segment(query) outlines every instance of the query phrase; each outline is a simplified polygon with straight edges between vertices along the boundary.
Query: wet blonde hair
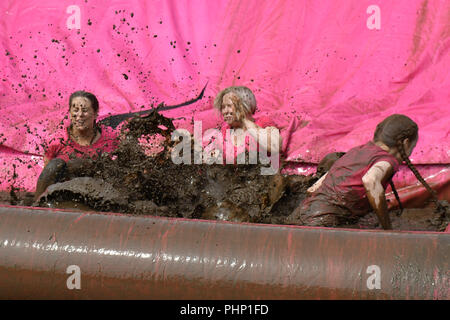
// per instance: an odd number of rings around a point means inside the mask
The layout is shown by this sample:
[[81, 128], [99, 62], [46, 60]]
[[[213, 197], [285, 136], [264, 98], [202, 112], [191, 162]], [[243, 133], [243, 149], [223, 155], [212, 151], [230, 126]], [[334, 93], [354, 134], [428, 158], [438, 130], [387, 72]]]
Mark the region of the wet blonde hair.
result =
[[222, 107], [223, 99], [224, 96], [229, 93], [233, 93], [238, 99], [237, 103], [241, 105], [243, 110], [247, 114], [254, 114], [256, 110], [256, 99], [252, 91], [248, 88], [244, 86], [231, 86], [219, 92], [214, 101], [214, 106], [217, 110], [221, 111]]

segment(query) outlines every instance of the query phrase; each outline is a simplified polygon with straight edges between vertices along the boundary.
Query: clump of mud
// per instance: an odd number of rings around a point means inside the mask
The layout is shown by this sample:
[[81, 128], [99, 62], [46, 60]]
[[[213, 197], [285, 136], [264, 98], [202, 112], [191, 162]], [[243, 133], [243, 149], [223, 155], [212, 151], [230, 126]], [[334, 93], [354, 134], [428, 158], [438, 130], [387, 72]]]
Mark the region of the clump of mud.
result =
[[95, 210], [102, 210], [102, 208], [108, 208], [114, 211], [119, 210], [128, 206], [127, 197], [122, 195], [118, 190], [105, 180], [87, 177], [78, 177], [68, 181], [51, 185], [48, 188], [44, 197], [47, 203], [51, 203], [57, 199], [61, 202], [68, 201], [69, 198], [72, 203], [80, 203]]
[[435, 209], [433, 212], [433, 218], [430, 220], [432, 224], [438, 227], [438, 231], [443, 231], [450, 222], [450, 204], [445, 200], [439, 200], [435, 199]]

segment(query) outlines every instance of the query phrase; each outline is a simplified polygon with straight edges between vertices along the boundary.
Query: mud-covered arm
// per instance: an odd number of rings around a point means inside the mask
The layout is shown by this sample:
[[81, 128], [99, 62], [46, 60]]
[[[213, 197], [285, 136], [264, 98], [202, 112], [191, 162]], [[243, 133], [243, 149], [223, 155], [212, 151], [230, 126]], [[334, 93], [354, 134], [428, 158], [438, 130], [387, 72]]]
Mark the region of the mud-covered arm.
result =
[[249, 119], [245, 119], [244, 124], [249, 133], [255, 138], [260, 146], [265, 150], [270, 153], [275, 152], [281, 152], [282, 142], [282, 138], [278, 128], [271, 126], [265, 127], [267, 128], [262, 128]]
[[312, 193], [318, 189], [322, 184], [323, 180], [325, 179], [328, 174], [328, 172], [324, 175], [318, 180], [310, 187], [307, 190], [308, 193]]
[[48, 156], [44, 155], [43, 157], [44, 165], [44, 169], [46, 167], [50, 160], [51, 160]]
[[382, 184], [384, 182], [392, 176], [393, 169], [390, 163], [386, 161], [381, 161], [374, 164], [366, 173], [363, 177], [362, 181], [370, 204], [374, 210], [384, 230], [385, 229], [392, 229], [391, 222], [388, 214], [387, 205], [385, 194], [385, 191]]

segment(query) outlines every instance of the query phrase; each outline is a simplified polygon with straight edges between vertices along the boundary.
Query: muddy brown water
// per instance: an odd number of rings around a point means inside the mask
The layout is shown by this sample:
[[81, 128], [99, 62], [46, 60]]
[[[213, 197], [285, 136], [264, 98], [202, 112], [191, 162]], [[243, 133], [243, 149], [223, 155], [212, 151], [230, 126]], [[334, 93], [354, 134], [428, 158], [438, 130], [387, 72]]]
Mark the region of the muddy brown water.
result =
[[[318, 179], [314, 176], [286, 175], [261, 175], [261, 165], [218, 165], [198, 164], [186, 165], [173, 163], [170, 158], [171, 148], [175, 145], [170, 139], [171, 132], [175, 129], [171, 120], [155, 112], [149, 116], [132, 118], [122, 130], [120, 147], [111, 154], [104, 154], [97, 159], [87, 159], [82, 165], [67, 173], [67, 181], [51, 185], [39, 201], [39, 206], [77, 210], [113, 212], [141, 215], [156, 215], [160, 216], [275, 224], [284, 224], [287, 217], [306, 198], [306, 190]], [[393, 211], [390, 216], [394, 230], [442, 231], [449, 221], [437, 220], [433, 208], [428, 208], [405, 209], [402, 215], [398, 216], [398, 211]], [[151, 134], [159, 134], [165, 137], [164, 150], [155, 156], [151, 157], [147, 156], [138, 141], [139, 137]], [[24, 205], [31, 205], [33, 194], [29, 192], [13, 192], [0, 194], [0, 203]], [[370, 212], [356, 224], [341, 226], [347, 228], [380, 229], [376, 215]]]

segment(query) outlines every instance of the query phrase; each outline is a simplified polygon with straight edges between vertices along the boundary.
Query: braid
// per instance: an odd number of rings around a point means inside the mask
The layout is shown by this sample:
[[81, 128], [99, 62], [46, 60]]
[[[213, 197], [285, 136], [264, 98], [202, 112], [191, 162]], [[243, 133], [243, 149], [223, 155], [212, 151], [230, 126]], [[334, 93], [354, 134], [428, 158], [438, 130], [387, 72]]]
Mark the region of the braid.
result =
[[393, 182], [392, 179], [389, 182], [389, 183], [394, 194], [399, 206], [400, 212], [399, 211], [398, 216], [400, 216], [403, 212], [403, 207], [397, 191]]
[[432, 196], [433, 201], [437, 204], [437, 198], [436, 193], [428, 184], [422, 177], [413, 164], [412, 164], [405, 151], [402, 143], [403, 139], [402, 140], [401, 138], [397, 140], [397, 146], [398, 150], [400, 153], [402, 158], [413, 173], [416, 177], [419, 180]]

